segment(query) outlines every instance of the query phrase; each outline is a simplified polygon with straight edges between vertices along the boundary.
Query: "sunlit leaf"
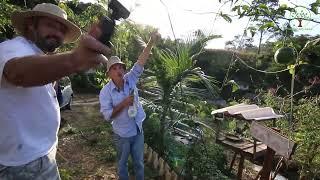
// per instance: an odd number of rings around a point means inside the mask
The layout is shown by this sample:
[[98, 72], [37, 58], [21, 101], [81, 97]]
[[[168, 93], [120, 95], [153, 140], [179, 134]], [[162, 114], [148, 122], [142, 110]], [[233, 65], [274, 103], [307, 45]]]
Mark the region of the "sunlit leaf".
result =
[[232, 87], [232, 92], [235, 92], [240, 89], [239, 85], [233, 80], [229, 80], [231, 81], [228, 81], [227, 85], [231, 85]]
[[230, 23], [232, 22], [232, 19], [226, 14], [220, 13], [220, 16], [223, 17], [224, 20]]
[[295, 66], [297, 65], [290, 65], [288, 66], [289, 72], [292, 76], [295, 72]]

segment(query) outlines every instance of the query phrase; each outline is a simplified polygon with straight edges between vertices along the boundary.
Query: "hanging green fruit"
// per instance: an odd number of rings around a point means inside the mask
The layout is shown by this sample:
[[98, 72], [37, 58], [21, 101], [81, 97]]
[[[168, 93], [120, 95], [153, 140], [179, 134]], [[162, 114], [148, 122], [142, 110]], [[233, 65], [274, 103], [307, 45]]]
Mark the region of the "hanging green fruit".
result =
[[294, 49], [290, 47], [282, 47], [278, 49], [275, 54], [274, 57], [275, 62], [279, 64], [288, 64], [294, 62], [295, 62], [295, 61], [297, 57], [297, 55], [295, 49]]

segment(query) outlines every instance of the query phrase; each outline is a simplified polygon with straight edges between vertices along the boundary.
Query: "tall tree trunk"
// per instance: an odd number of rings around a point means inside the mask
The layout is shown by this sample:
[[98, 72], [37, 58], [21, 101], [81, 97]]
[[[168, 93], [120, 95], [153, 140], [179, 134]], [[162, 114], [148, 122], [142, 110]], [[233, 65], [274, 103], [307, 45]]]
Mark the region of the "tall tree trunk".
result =
[[159, 140], [160, 138], [159, 149], [159, 156], [162, 157], [163, 157], [165, 150], [165, 144], [164, 140], [165, 132], [166, 116], [167, 116], [170, 105], [170, 104], [169, 100], [165, 97], [164, 96], [163, 103], [163, 110], [160, 121], [160, 135]]
[[263, 34], [263, 30], [261, 30], [260, 33], [259, 43], [258, 50], [258, 56], [260, 54], [261, 50], [261, 46]]

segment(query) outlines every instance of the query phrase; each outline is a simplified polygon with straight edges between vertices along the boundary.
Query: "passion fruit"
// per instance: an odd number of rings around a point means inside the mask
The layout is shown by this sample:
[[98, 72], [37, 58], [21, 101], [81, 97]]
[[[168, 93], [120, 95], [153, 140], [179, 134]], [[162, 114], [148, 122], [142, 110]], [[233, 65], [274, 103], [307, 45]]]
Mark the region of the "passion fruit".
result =
[[281, 64], [288, 64], [292, 62], [296, 62], [295, 61], [297, 57], [295, 49], [294, 49], [290, 47], [282, 47], [278, 49], [274, 55], [274, 59], [276, 63]]

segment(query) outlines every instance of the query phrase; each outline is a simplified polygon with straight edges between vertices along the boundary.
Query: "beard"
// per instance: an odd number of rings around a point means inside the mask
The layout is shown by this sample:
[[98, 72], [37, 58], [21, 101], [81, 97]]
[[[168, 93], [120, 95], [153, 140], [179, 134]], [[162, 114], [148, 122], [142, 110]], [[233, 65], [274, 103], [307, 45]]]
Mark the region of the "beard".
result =
[[38, 34], [35, 34], [35, 43], [42, 51], [47, 52], [54, 52], [56, 48], [57, 48], [62, 45], [63, 42], [57, 37], [53, 35], [48, 35], [44, 37], [42, 37]]

